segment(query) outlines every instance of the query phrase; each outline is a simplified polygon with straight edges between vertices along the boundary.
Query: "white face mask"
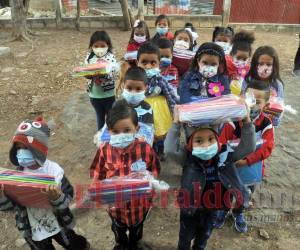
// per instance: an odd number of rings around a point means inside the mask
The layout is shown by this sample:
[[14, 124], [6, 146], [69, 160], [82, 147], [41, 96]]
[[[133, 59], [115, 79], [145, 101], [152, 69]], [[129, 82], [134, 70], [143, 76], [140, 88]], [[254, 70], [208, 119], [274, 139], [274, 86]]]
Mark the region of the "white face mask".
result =
[[138, 36], [134, 34], [134, 38], [133, 39], [138, 43], [144, 43], [146, 40], [146, 36]]
[[229, 43], [225, 42], [215, 42], [215, 44], [220, 45], [218, 46], [222, 47], [223, 50], [225, 54], [226, 55], [230, 54], [232, 47], [233, 46]]
[[187, 42], [183, 40], [176, 40], [174, 46], [174, 48], [179, 49], [188, 50], [190, 48], [190, 44]]
[[266, 78], [270, 77], [273, 71], [273, 67], [272, 65], [268, 66], [269, 65], [259, 65], [257, 69], [257, 70], [259, 77], [263, 78], [261, 79], [266, 79]]
[[94, 52], [96, 56], [101, 57], [107, 54], [108, 50], [108, 47], [103, 47], [105, 48], [93, 48], [93, 52]]
[[218, 71], [218, 66], [202, 65], [200, 66], [199, 67], [199, 71], [203, 77], [208, 78], [210, 78], [216, 75], [217, 75]]

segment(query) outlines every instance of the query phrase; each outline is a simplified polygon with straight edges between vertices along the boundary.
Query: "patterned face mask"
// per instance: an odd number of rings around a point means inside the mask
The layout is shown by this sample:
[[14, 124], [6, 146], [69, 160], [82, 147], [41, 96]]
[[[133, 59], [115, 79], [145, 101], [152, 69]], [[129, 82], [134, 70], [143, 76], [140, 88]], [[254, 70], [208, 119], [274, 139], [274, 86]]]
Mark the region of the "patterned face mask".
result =
[[190, 48], [190, 44], [187, 42], [183, 40], [176, 40], [174, 46], [174, 48], [178, 49], [187, 50]]
[[138, 43], [144, 43], [146, 40], [146, 36], [138, 36], [134, 34], [134, 39], [133, 37], [134, 41], [136, 41]]
[[105, 53], [106, 55], [108, 51], [108, 47], [103, 47], [105, 48], [93, 48], [93, 52], [94, 52], [96, 56], [101, 57], [105, 55]]
[[244, 61], [245, 60], [238, 60], [238, 59], [234, 57], [233, 59], [233, 63], [236, 68], [238, 69], [242, 69], [246, 67], [248, 63], [248, 60]]
[[115, 134], [111, 135], [109, 143], [112, 146], [118, 148], [125, 148], [129, 146], [135, 139], [135, 134], [131, 133], [121, 133], [119, 134]]
[[201, 65], [199, 69], [199, 71], [203, 77], [208, 78], [210, 78], [216, 75], [217, 75], [218, 71], [218, 66], [217, 66]]
[[257, 71], [260, 78], [265, 79], [271, 76], [271, 75], [273, 71], [273, 67], [271, 64], [270, 66], [266, 65], [258, 65]]

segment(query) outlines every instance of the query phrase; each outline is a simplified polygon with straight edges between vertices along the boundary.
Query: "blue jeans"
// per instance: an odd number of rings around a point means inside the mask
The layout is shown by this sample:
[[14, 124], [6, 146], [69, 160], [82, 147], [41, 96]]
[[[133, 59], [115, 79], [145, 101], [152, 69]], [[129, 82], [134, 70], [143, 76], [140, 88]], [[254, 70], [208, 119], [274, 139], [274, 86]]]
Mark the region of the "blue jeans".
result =
[[179, 235], [178, 250], [190, 250], [191, 242], [194, 238], [194, 243], [192, 249], [195, 250], [200, 250], [205, 249], [208, 240], [212, 233], [212, 232], [216, 218], [216, 211], [202, 210], [198, 209], [193, 215], [188, 215], [181, 211], [180, 214], [180, 230]]

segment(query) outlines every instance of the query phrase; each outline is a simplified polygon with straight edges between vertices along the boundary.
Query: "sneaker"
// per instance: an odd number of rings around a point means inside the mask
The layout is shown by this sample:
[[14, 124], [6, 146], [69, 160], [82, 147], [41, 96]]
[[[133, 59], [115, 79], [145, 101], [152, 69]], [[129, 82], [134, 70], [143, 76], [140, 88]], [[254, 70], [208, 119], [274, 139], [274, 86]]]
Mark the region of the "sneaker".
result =
[[243, 213], [238, 213], [240, 214], [233, 214], [234, 221], [235, 223], [235, 227], [238, 232], [242, 233], [246, 233], [248, 230], [247, 226], [247, 222], [246, 221]]
[[217, 210], [217, 214], [216, 221], [214, 226], [216, 229], [220, 229], [223, 228], [227, 217], [229, 213], [229, 211], [219, 210], [218, 212]]
[[125, 246], [117, 243], [113, 248], [113, 250], [126, 250], [129, 249]]

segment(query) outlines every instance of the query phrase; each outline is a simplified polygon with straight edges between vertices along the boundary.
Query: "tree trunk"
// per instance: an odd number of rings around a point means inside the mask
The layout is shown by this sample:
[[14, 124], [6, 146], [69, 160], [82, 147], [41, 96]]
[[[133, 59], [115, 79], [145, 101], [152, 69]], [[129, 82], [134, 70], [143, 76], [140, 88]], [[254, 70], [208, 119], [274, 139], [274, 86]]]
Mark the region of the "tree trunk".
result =
[[77, 9], [76, 20], [75, 24], [76, 30], [78, 30], [79, 32], [80, 28], [80, 9], [81, 11], [80, 4], [80, 0], [77, 0]]
[[13, 28], [12, 32], [12, 36], [13, 40], [20, 40], [20, 41], [24, 40], [31, 41], [31, 40], [28, 36], [28, 32], [27, 23], [26, 19], [30, 0], [11, 0], [11, 14], [12, 28]]
[[124, 30], [127, 31], [131, 29], [130, 20], [130, 18], [128, 10], [128, 4], [127, 0], [119, 0], [121, 5], [123, 15], [124, 23]]
[[62, 15], [61, 10], [62, 12], [62, 7], [61, 0], [55, 0], [56, 16], [56, 25], [57, 27], [61, 27], [62, 19]]

